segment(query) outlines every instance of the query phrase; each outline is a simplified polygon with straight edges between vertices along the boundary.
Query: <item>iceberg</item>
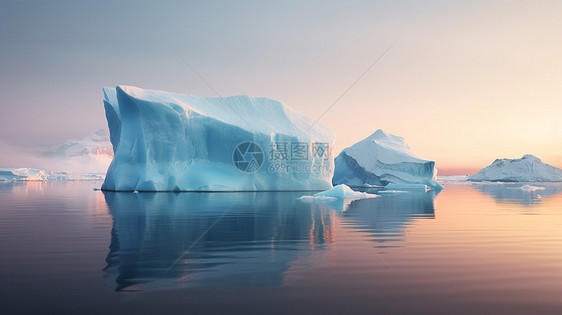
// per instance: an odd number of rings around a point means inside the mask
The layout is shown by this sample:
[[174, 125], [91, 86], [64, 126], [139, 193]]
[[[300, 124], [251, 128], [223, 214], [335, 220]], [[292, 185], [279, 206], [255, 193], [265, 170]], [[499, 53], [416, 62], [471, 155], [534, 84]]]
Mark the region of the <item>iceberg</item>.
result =
[[344, 149], [335, 159], [335, 165], [334, 176], [332, 181], [333, 185], [343, 184], [360, 187], [368, 187], [373, 185], [386, 186], [391, 183], [397, 184], [395, 188], [405, 189], [406, 184], [422, 188], [424, 184], [431, 188], [441, 189], [443, 188], [436, 180], [437, 169], [435, 167], [435, 162], [421, 159], [415, 156], [402, 137], [389, 134], [379, 129], [370, 136], [348, 148]]
[[508, 182], [562, 182], [562, 170], [553, 166], [544, 163], [538, 158], [532, 155], [528, 154], [519, 159], [497, 159], [490, 165], [484, 168], [474, 175], [469, 177], [468, 180], [475, 182], [485, 181]]
[[114, 156], [101, 189], [115, 191], [245, 191], [324, 190], [332, 187], [333, 163], [331, 152], [335, 137], [330, 129], [296, 112], [280, 102], [269, 98], [246, 96], [216, 97], [202, 97], [150, 90], [129, 86], [118, 86], [114, 88], [103, 88], [104, 104]]

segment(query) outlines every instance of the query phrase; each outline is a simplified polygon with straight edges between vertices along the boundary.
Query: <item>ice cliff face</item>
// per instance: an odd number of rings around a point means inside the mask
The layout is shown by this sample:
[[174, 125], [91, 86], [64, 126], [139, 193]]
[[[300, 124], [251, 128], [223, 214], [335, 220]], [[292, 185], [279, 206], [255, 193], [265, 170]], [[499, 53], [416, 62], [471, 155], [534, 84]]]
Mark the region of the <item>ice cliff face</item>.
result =
[[330, 188], [333, 169], [331, 151], [334, 141], [334, 136], [331, 130], [292, 110], [278, 101], [263, 97], [237, 96], [223, 98], [191, 96], [118, 85], [115, 89], [104, 88], [104, 105], [110, 133], [110, 138], [115, 155], [107, 173], [102, 189], [122, 191], [217, 191], [304, 190], [322, 190]]
[[490, 181], [513, 182], [562, 182], [562, 170], [542, 162], [538, 157], [528, 154], [519, 159], [497, 159], [490, 165], [469, 178], [470, 181]]
[[378, 130], [372, 135], [348, 148], [344, 149], [335, 159], [335, 168], [333, 180], [333, 185], [344, 184], [351, 186], [369, 186], [376, 185], [385, 186], [390, 183], [403, 184], [422, 184], [434, 188], [443, 188], [436, 180], [437, 171], [435, 167], [435, 162], [419, 159], [412, 153], [410, 147], [405, 143], [403, 138], [386, 133], [382, 130]]

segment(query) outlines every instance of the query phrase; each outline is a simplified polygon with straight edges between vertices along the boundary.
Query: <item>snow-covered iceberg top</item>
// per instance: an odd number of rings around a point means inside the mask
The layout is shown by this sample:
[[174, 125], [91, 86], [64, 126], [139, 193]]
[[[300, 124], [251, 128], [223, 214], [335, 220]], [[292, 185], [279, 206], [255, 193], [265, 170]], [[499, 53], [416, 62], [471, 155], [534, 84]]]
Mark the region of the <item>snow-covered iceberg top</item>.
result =
[[426, 185], [431, 188], [443, 188], [436, 180], [437, 169], [435, 167], [435, 162], [421, 159], [415, 156], [402, 137], [389, 134], [379, 129], [370, 136], [348, 148], [344, 149], [335, 159], [335, 170], [332, 182], [335, 185], [344, 183], [350, 186], [365, 186], [380, 185], [385, 186], [390, 183], [401, 184], [411, 184]]
[[488, 181], [511, 182], [562, 182], [562, 170], [553, 166], [544, 163], [538, 158], [532, 155], [528, 154], [519, 159], [497, 159], [490, 165], [484, 168], [474, 175], [469, 177], [468, 181]]
[[335, 138], [331, 130], [294, 111], [285, 105], [273, 99], [249, 96], [215, 97], [201, 97], [150, 90], [127, 86], [118, 86], [114, 89], [104, 88], [104, 104], [110, 132], [110, 138], [115, 155], [107, 173], [102, 189], [122, 191], [234, 191], [293, 190], [321, 190], [330, 188], [333, 171], [333, 161], [331, 153]]

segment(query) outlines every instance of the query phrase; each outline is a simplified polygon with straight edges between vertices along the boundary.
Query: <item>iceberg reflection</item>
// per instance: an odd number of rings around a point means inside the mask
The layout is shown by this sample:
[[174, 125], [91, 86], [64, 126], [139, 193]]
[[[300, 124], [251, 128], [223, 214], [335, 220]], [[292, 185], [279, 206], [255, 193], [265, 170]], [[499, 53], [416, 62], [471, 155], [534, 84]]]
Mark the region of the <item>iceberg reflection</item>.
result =
[[106, 202], [113, 219], [110, 248], [106, 259], [107, 265], [104, 269], [108, 277], [115, 277], [116, 290], [149, 289], [203, 285], [208, 286], [278, 286], [282, 284], [285, 274], [293, 261], [305, 259], [312, 251], [328, 248], [333, 241], [333, 212], [315, 209], [296, 200], [298, 193], [142, 193], [138, 194], [128, 193], [104, 192]]
[[397, 242], [402, 240], [405, 234], [405, 229], [408, 224], [417, 219], [435, 219], [434, 200], [441, 190], [431, 190], [427, 191], [419, 190], [411, 190], [405, 193], [387, 194], [382, 194], [380, 198], [359, 200], [352, 202], [349, 206], [346, 212], [342, 213], [343, 221], [348, 227], [360, 230], [369, 234], [369, 239], [377, 243], [376, 248], [400, 247]]
[[[562, 183], [555, 183], [542, 182], [538, 183], [474, 183], [472, 186], [477, 188], [482, 193], [493, 198], [496, 202], [500, 203], [517, 204], [525, 206], [532, 206], [538, 204], [546, 198], [552, 197], [561, 193], [562, 191]], [[533, 188], [534, 190], [525, 189], [525, 186]]]

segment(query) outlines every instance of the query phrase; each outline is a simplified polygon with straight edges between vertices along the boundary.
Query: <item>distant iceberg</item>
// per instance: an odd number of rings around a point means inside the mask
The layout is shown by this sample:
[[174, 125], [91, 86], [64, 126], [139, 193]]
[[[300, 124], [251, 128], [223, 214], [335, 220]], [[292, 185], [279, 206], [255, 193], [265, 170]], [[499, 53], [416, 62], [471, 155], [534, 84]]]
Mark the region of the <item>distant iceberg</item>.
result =
[[118, 86], [114, 88], [104, 88], [104, 104], [110, 132], [110, 138], [115, 155], [107, 173], [102, 189], [117, 191], [233, 191], [324, 190], [332, 187], [333, 163], [331, 152], [335, 137], [331, 130], [294, 111], [285, 105], [273, 99], [249, 96], [215, 97], [201, 97], [150, 90], [127, 86]]
[[484, 168], [474, 175], [470, 176], [468, 180], [477, 182], [482, 181], [515, 182], [562, 182], [562, 170], [553, 166], [544, 163], [538, 158], [532, 155], [528, 154], [519, 159], [497, 159], [490, 165], [488, 167]]
[[43, 170], [27, 168], [0, 168], [0, 181], [39, 181], [48, 180], [48, 173]]
[[70, 181], [80, 181], [99, 180], [103, 179], [103, 175], [97, 174], [75, 174], [66, 172], [48, 171], [39, 169], [25, 168], [0, 168], [0, 181], [51, 181], [55, 180]]
[[108, 132], [106, 129], [100, 129], [93, 132], [81, 139], [70, 139], [61, 144], [52, 147], [48, 150], [44, 152], [44, 155], [54, 157], [69, 157], [85, 155], [103, 155], [113, 157], [113, 151]]
[[106, 129], [99, 129], [80, 139], [73, 138], [59, 144], [48, 146], [40, 152], [24, 152], [16, 150], [18, 158], [3, 166], [16, 166], [14, 167], [0, 169], [0, 181], [37, 181], [60, 180], [103, 180], [109, 166], [113, 157], [113, 150], [110, 142], [109, 135]]
[[370, 136], [348, 148], [344, 149], [336, 158], [334, 176], [332, 181], [333, 185], [343, 184], [354, 186], [368, 187], [374, 185], [386, 186], [391, 183], [398, 184], [418, 184], [418, 188], [426, 185], [431, 188], [443, 189], [443, 188], [436, 180], [437, 169], [435, 167], [435, 162], [421, 159], [415, 156], [402, 137], [388, 134], [379, 129]]
[[113, 157], [113, 150], [108, 133], [106, 129], [100, 129], [93, 132], [81, 139], [70, 139], [59, 145], [53, 146], [42, 154], [45, 158], [42, 163], [44, 168], [51, 170], [68, 172], [78, 174], [99, 174], [101, 179], [107, 171]]

